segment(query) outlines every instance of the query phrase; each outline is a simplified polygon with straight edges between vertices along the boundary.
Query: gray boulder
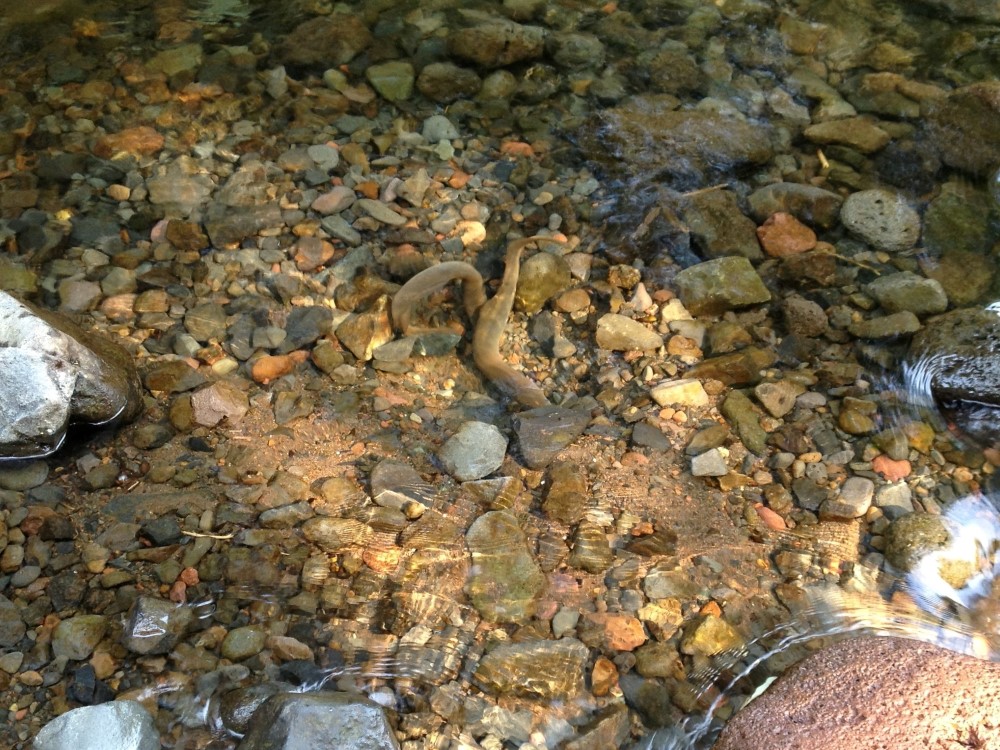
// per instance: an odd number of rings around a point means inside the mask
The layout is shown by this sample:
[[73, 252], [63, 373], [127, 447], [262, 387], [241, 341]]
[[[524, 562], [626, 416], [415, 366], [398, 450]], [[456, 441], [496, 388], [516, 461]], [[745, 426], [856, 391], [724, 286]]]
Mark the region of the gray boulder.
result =
[[380, 706], [360, 695], [331, 692], [320, 692], [308, 694], [281, 693], [270, 698], [255, 712], [238, 750], [295, 750], [309, 748], [337, 748], [341, 750], [398, 750], [399, 745], [383, 710]]
[[151, 715], [138, 701], [115, 701], [94, 706], [89, 706], [73, 709], [55, 718], [38, 733], [32, 746], [34, 750], [106, 750], [111, 747], [117, 750], [160, 750], [159, 736]]
[[70, 422], [101, 424], [134, 419], [142, 408], [140, 380], [131, 358], [125, 350], [105, 338], [85, 330], [56, 313], [36, 308], [0, 291], [0, 454], [0, 458], [20, 458], [45, 455], [59, 448]]

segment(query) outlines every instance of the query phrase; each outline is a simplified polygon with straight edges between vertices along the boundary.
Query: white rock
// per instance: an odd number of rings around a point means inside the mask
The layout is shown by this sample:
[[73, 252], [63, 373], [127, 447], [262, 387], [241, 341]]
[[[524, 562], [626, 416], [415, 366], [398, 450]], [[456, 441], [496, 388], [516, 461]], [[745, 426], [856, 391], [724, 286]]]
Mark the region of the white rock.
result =
[[150, 713], [137, 701], [114, 701], [98, 705], [76, 708], [59, 716], [42, 728], [34, 740], [33, 750], [143, 750], [160, 750], [159, 736]]
[[109, 422], [117, 417], [132, 418], [141, 407], [140, 385], [129, 355], [122, 349], [49, 312], [34, 309], [0, 291], [0, 456], [23, 457], [48, 453], [59, 446], [70, 418], [89, 423]]
[[728, 469], [725, 456], [720, 448], [715, 448], [693, 457], [691, 461], [691, 472], [693, 476], [723, 476], [728, 473]]
[[651, 393], [654, 400], [661, 406], [674, 406], [678, 405], [695, 407], [704, 406], [709, 403], [709, 398], [700, 380], [693, 378], [671, 380], [664, 381], [653, 387]]

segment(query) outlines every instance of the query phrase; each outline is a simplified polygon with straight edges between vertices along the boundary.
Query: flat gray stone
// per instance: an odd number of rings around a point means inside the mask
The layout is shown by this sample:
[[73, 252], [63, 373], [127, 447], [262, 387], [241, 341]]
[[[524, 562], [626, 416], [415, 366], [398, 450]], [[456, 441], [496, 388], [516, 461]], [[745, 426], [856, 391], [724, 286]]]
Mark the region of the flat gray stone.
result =
[[480, 479], [497, 470], [503, 462], [507, 447], [507, 440], [494, 425], [474, 421], [462, 423], [455, 435], [448, 439], [439, 452], [439, 457], [448, 473], [460, 481], [467, 481]]

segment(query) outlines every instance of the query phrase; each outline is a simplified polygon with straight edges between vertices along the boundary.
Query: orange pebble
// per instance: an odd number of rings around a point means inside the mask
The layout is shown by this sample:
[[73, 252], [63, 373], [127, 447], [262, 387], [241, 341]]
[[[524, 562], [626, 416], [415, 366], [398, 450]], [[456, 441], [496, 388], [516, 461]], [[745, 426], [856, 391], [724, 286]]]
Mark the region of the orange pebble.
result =
[[912, 469], [910, 462], [906, 459], [898, 460], [893, 460], [888, 455], [883, 454], [876, 457], [872, 462], [872, 466], [873, 470], [882, 476], [888, 481], [898, 481], [906, 477], [911, 473]]
[[772, 530], [781, 531], [787, 528], [785, 521], [778, 513], [758, 502], [754, 507], [759, 517], [766, 527]]

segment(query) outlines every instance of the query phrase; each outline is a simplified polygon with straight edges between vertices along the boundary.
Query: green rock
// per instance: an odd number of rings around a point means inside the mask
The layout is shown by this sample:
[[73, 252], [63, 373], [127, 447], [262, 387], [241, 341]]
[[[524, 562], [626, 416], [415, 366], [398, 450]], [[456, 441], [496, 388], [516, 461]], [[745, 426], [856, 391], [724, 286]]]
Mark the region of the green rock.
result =
[[564, 638], [556, 641], [532, 641], [499, 645], [482, 656], [474, 673], [476, 680], [490, 693], [500, 695], [513, 695], [534, 699], [570, 698], [581, 692], [584, 686], [584, 671], [589, 655], [589, 649], [577, 639]]
[[490, 511], [479, 517], [470, 527], [465, 539], [472, 557], [473, 571], [466, 586], [466, 591], [476, 609], [485, 620], [493, 622], [523, 623], [534, 615], [537, 599], [545, 587], [545, 576], [527, 549], [527, 540], [514, 515], [506, 511]]
[[569, 264], [560, 256], [544, 251], [535, 254], [522, 263], [515, 295], [515, 308], [520, 311], [531, 313], [539, 312], [547, 301], [563, 291], [569, 286], [571, 279]]
[[54, 630], [52, 640], [52, 652], [55, 657], [65, 656], [72, 660], [79, 660], [88, 659], [107, 631], [108, 621], [103, 615], [94, 615], [79, 615], [61, 621]]
[[387, 100], [394, 102], [404, 101], [412, 94], [415, 78], [414, 68], [410, 63], [401, 61], [392, 61], [368, 67], [366, 77], [376, 91]]
[[680, 298], [685, 307], [694, 315], [717, 315], [729, 310], [770, 301], [771, 295], [748, 259], [741, 256], [730, 256], [707, 261], [682, 270], [675, 276]]
[[264, 647], [267, 636], [267, 632], [262, 626], [253, 625], [236, 628], [228, 632], [221, 645], [221, 653], [224, 658], [234, 661], [241, 661], [259, 653]]
[[997, 238], [997, 234], [991, 222], [995, 206], [987, 191], [978, 189], [967, 180], [952, 180], [942, 185], [940, 194], [929, 203], [925, 211], [922, 238], [923, 246], [933, 254], [943, 255], [954, 252], [966, 252], [987, 253]]
[[744, 444], [750, 451], [757, 455], [763, 455], [766, 447], [767, 433], [760, 425], [758, 413], [750, 399], [740, 391], [731, 391], [721, 406], [721, 412], [733, 426]]

